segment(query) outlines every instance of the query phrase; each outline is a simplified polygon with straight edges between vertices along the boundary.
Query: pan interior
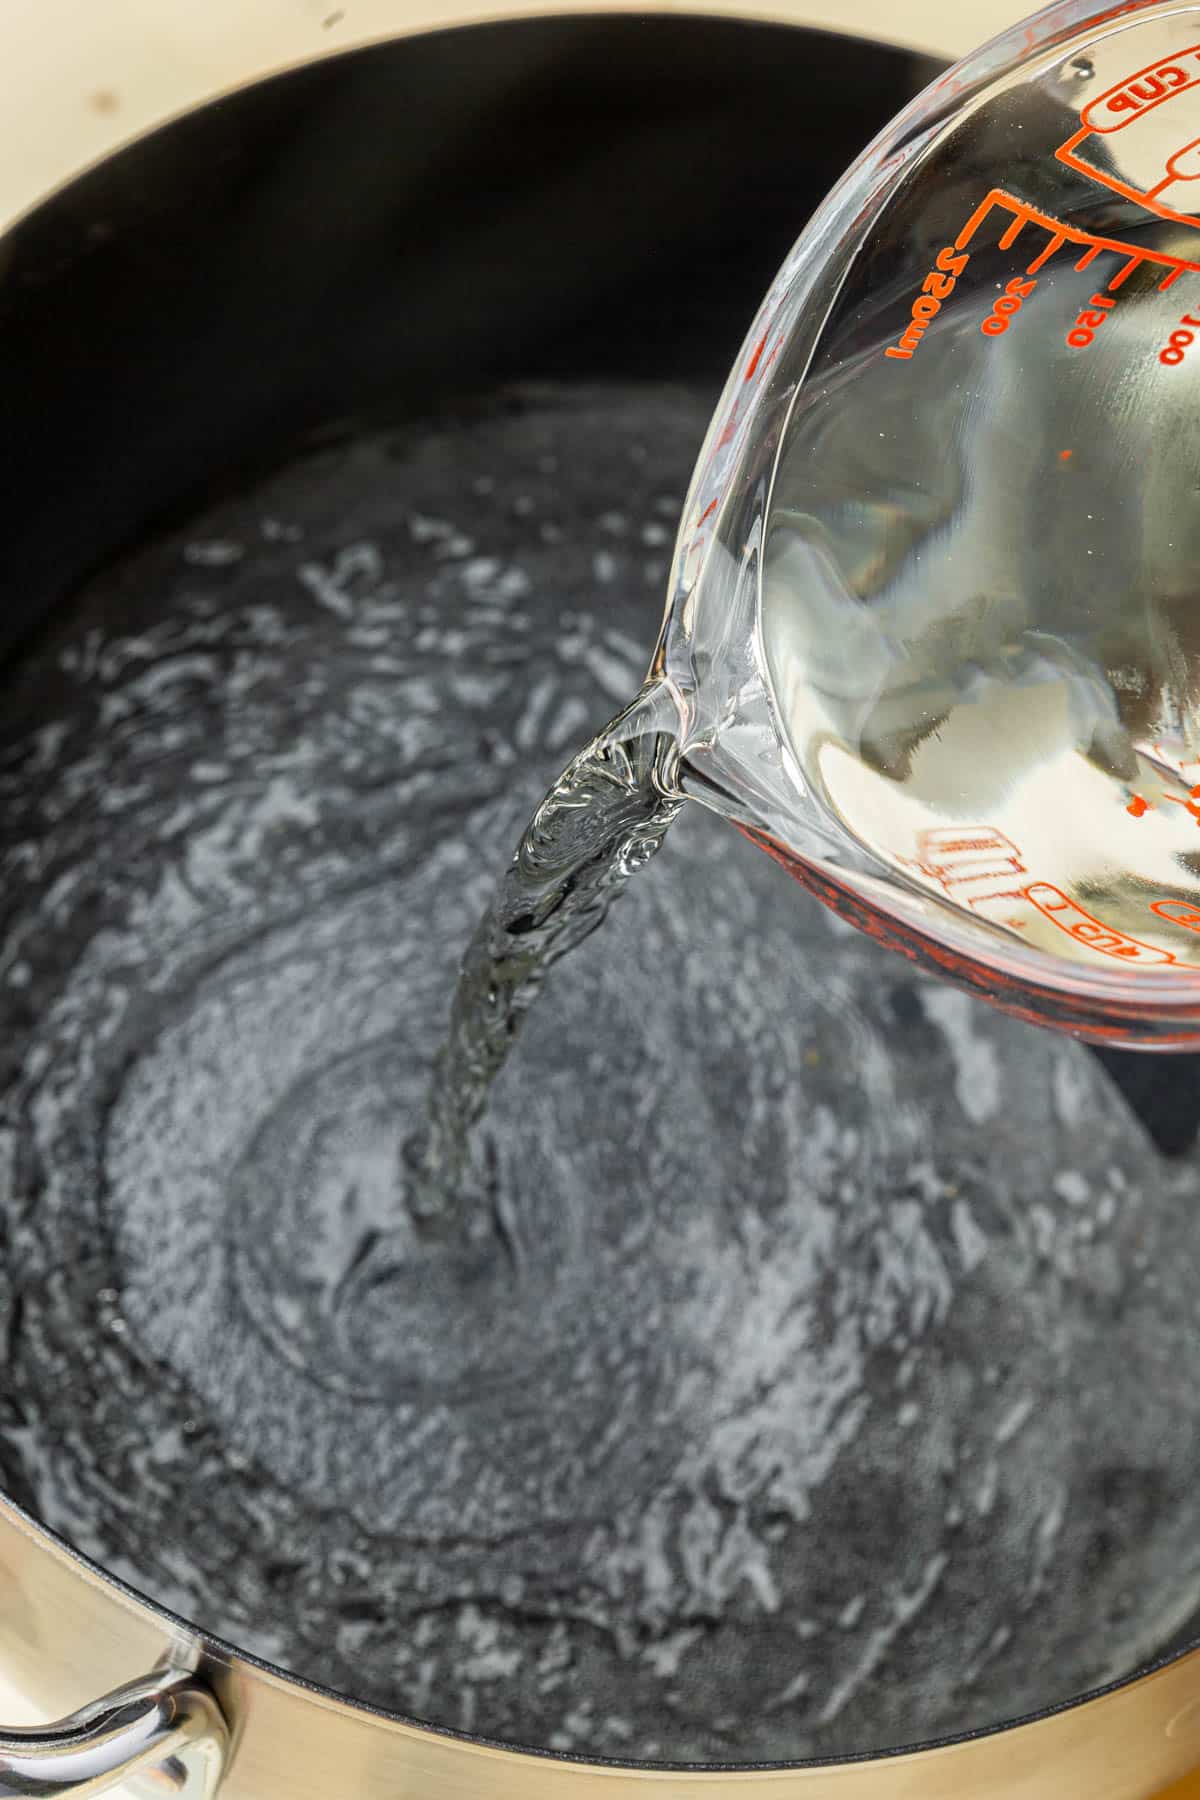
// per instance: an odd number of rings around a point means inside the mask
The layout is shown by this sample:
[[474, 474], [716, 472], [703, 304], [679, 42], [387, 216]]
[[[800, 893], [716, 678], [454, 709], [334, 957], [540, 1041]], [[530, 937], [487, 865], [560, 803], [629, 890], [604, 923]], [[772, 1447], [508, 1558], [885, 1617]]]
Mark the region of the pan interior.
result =
[[928, 982], [815, 907], [729, 828], [696, 813], [544, 998], [498, 1094], [488, 1133], [505, 1230], [451, 1256], [416, 1245], [397, 1222], [395, 1159], [444, 1015], [455, 963], [495, 870], [555, 766], [635, 681], [652, 641], [667, 542], [706, 404], [682, 390], [610, 389], [512, 393], [470, 415], [357, 440], [291, 466], [98, 577], [21, 667], [4, 728], [5, 1374], [0, 1456], [9, 1491], [95, 1559], [205, 1629], [344, 1693], [456, 1728], [554, 1749], [646, 1759], [733, 1761], [847, 1754], [997, 1722], [1131, 1672], [1186, 1626], [1200, 1595], [1191, 1495], [1200, 1372], [1193, 1319], [1200, 1265], [1194, 1158], [1160, 1158], [1094, 1058]]

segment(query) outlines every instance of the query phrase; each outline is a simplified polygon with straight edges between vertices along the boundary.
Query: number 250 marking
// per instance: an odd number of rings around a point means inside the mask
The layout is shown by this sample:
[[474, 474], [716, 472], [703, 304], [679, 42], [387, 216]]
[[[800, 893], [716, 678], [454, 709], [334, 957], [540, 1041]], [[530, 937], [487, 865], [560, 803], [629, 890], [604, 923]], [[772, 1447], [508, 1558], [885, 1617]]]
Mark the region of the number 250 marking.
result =
[[898, 343], [885, 349], [885, 356], [898, 359], [911, 359], [925, 332], [954, 290], [969, 261], [969, 255], [955, 251], [954, 246], [945, 246], [937, 255], [936, 268], [925, 277], [921, 291], [910, 308], [910, 320]]

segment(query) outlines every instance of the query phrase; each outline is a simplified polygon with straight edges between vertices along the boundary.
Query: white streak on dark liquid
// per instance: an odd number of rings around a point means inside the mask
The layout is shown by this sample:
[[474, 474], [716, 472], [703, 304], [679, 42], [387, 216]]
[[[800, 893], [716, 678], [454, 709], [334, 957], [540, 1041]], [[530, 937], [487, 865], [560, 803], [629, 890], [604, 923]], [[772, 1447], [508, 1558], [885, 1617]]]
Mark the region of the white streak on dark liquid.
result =
[[[401, 1143], [423, 1108], [457, 965], [503, 861], [562, 762], [637, 686], [659, 618], [668, 546], [708, 398], [643, 390], [546, 392], [316, 455], [96, 578], [30, 653], [0, 727], [0, 1485], [100, 1563], [210, 1632], [360, 1699], [463, 1730], [577, 1754], [724, 1762], [844, 1754], [1009, 1718], [1130, 1670], [1194, 1617], [1200, 1593], [1193, 1478], [1200, 1423], [1196, 1164], [1156, 1160], [1084, 1052], [968, 1003], [836, 924], [725, 824], [692, 807], [606, 920], [522, 1014], [520, 1051], [495, 1077], [465, 1183], [470, 1205], [448, 1231], [417, 1230], [399, 1200]], [[658, 840], [663, 800], [614, 751], [588, 829], [615, 809], [620, 857], [602, 829], [591, 875], [622, 874]], [[530, 938], [595, 908], [552, 873], [500, 920], [542, 919], [499, 944], [520, 1003]]]

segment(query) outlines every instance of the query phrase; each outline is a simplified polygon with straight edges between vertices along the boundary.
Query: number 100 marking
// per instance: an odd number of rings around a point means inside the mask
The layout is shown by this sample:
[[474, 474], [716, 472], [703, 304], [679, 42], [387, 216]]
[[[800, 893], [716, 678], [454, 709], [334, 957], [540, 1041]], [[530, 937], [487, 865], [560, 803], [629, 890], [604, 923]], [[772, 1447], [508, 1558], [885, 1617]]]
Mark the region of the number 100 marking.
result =
[[1177, 366], [1183, 362], [1186, 349], [1192, 345], [1195, 340], [1195, 330], [1200, 329], [1200, 320], [1189, 315], [1184, 315], [1180, 322], [1182, 327], [1191, 327], [1195, 329], [1178, 329], [1172, 333], [1168, 345], [1160, 351], [1158, 360], [1165, 366]]

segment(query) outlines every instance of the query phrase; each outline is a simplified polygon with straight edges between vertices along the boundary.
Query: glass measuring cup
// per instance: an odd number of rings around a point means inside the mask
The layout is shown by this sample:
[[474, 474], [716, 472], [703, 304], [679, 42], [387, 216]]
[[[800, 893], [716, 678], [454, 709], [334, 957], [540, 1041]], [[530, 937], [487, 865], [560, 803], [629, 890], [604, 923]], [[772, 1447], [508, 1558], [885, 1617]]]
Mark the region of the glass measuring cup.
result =
[[984, 47], [932, 85], [860, 158], [808, 225], [767, 297], [726, 386], [685, 504], [666, 619], [653, 670], [678, 712], [681, 787], [735, 821], [820, 898], [866, 930], [1010, 1010], [1096, 1038], [1166, 1047], [1200, 1041], [1200, 84], [1200, 5], [1135, 3], [1103, 8], [1069, 0]]

